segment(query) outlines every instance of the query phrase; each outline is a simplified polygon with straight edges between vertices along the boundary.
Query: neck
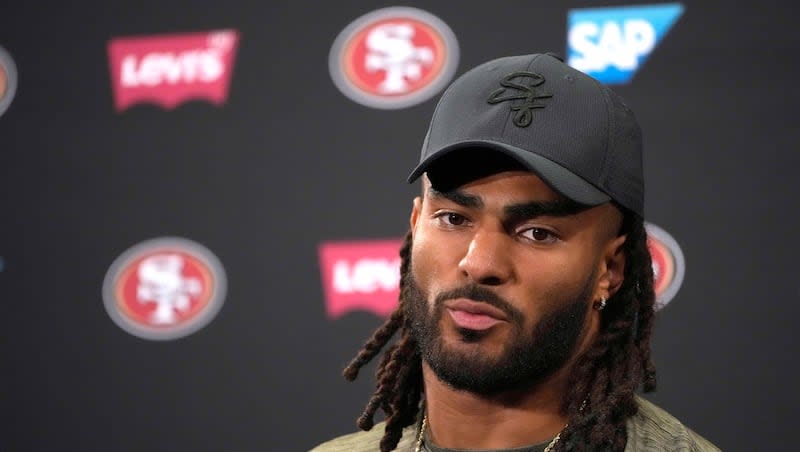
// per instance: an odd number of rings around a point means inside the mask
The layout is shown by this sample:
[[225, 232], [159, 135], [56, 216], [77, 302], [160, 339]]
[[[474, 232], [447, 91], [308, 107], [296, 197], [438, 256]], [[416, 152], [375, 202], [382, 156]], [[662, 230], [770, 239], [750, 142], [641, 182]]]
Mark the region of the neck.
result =
[[464, 391], [458, 391], [439, 380], [427, 364], [423, 362], [423, 372], [425, 400], [430, 438], [440, 447], [462, 449], [491, 449], [521, 447], [550, 440], [562, 430], [567, 421], [567, 416], [561, 413], [561, 406], [565, 389], [566, 373], [560, 372], [529, 391], [502, 394], [488, 398]]

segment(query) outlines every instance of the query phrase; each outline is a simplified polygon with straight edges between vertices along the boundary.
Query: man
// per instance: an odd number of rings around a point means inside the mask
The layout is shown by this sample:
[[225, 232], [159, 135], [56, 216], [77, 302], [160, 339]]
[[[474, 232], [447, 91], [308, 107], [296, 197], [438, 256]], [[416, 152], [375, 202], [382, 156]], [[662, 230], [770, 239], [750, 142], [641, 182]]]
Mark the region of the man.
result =
[[[385, 351], [377, 369], [377, 389], [357, 422], [362, 431], [321, 444], [315, 451], [461, 451], [465, 450], [540, 451], [705, 451], [718, 449], [662, 410], [634, 394], [641, 385], [648, 392], [656, 387], [649, 343], [654, 313], [653, 273], [643, 222], [644, 194], [640, 129], [631, 111], [611, 90], [548, 53], [503, 58], [480, 65], [457, 79], [443, 95], [436, 108], [422, 150], [421, 161], [408, 180], [422, 179], [422, 194], [414, 200], [410, 221], [411, 228], [402, 249], [400, 306], [374, 334], [343, 374], [351, 381], [399, 330], [400, 338]], [[386, 421], [372, 428], [377, 409], [384, 410]]]

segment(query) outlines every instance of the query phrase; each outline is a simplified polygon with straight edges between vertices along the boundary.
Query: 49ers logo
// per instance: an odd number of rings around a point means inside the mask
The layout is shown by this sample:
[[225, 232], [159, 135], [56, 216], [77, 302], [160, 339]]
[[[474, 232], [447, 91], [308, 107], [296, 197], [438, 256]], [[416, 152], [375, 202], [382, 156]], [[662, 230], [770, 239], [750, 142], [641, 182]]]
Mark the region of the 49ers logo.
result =
[[155, 36], [136, 38], [117, 38], [110, 41], [108, 47], [116, 110], [122, 111], [137, 102], [153, 102], [167, 108], [173, 108], [185, 101], [193, 99], [205, 99], [217, 105], [224, 103], [227, 97], [235, 50], [238, 42], [238, 33], [231, 29], [213, 32]]
[[221, 265], [214, 255], [204, 247], [188, 240], [175, 238], [161, 238], [147, 241], [135, 246], [124, 253], [113, 263], [105, 278], [103, 292], [105, 306], [111, 318], [122, 328], [132, 334], [146, 339], [163, 340], [178, 338], [195, 332], [210, 322], [219, 310], [224, 298], [226, 287], [225, 275]]
[[403, 7], [392, 7], [378, 10], [360, 17], [345, 28], [335, 40], [329, 56], [329, 67], [334, 83], [347, 96], [357, 102], [370, 107], [386, 109], [398, 109], [421, 103], [439, 92], [450, 80], [454, 74], [458, 63], [458, 46], [455, 36], [447, 25], [435, 16], [419, 9]]
[[648, 236], [648, 248], [651, 255], [654, 274], [654, 289], [656, 296], [655, 310], [659, 310], [669, 303], [679, 290], [683, 280], [685, 271], [685, 263], [684, 256], [680, 247], [673, 237], [661, 228], [651, 223], [645, 223]]
[[16, 67], [10, 55], [0, 46], [0, 116], [4, 113], [11, 103], [15, 94], [17, 85], [17, 78]]

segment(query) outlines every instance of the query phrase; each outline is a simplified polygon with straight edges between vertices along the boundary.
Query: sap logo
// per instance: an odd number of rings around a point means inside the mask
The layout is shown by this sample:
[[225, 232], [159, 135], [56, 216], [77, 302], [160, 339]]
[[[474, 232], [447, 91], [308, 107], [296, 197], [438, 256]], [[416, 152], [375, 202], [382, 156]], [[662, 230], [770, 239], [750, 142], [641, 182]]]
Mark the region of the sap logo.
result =
[[326, 242], [319, 246], [320, 267], [328, 317], [337, 318], [350, 311], [365, 310], [380, 316], [387, 316], [397, 307], [399, 293], [400, 265], [399, 250], [402, 242], [398, 240], [379, 240], [375, 241], [341, 242]]
[[570, 10], [568, 14], [568, 64], [573, 67], [605, 83], [612, 84], [627, 83], [681, 15], [684, 9], [680, 3], [627, 7], [617, 7]]

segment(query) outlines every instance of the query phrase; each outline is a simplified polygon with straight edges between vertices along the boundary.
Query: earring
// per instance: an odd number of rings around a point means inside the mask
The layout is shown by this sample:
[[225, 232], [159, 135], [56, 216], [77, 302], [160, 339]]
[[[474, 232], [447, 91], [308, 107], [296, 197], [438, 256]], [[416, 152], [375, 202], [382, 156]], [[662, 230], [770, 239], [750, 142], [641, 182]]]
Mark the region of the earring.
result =
[[593, 306], [595, 310], [601, 311], [606, 307], [607, 301], [606, 297], [602, 296], [600, 300], [601, 301], [595, 302], [594, 306]]

